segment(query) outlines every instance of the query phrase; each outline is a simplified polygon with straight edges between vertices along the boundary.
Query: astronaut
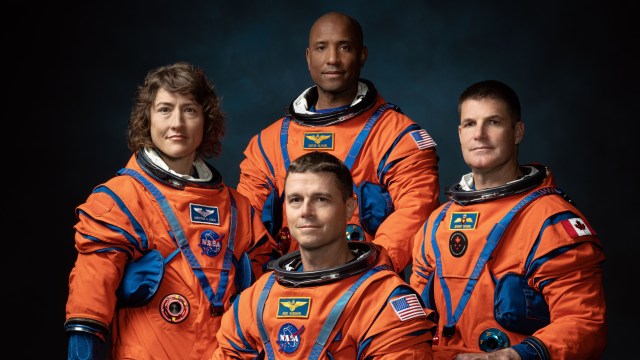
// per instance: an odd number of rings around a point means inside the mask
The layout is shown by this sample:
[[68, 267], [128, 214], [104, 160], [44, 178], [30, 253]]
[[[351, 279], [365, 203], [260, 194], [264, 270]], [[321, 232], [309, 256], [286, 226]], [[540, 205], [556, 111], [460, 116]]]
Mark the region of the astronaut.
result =
[[434, 326], [417, 293], [392, 269], [387, 252], [382, 246], [368, 242], [355, 242], [346, 240], [346, 221], [350, 219], [356, 206], [349, 169], [337, 158], [327, 152], [311, 152], [303, 155], [291, 163], [285, 182], [285, 200], [290, 230], [300, 244], [299, 250], [290, 253], [272, 262], [273, 272], [265, 274], [238, 296], [231, 309], [224, 314], [218, 337], [219, 346], [213, 357], [217, 359], [373, 359], [389, 356], [400, 359], [431, 359], [430, 343]]
[[344, 14], [332, 12], [319, 17], [310, 30], [306, 59], [311, 77], [315, 85], [306, 89], [289, 105], [287, 114], [256, 134], [245, 149], [237, 191], [248, 197], [261, 216], [265, 225], [279, 244], [282, 254], [296, 250], [298, 245], [288, 228], [282, 197], [285, 175], [290, 162], [303, 154], [313, 151], [329, 152], [343, 161], [352, 172], [358, 205], [348, 223], [347, 234], [350, 241], [371, 241], [384, 247], [388, 252], [398, 273], [411, 262], [411, 239], [428, 214], [439, 205], [438, 160], [434, 141], [424, 129], [381, 96], [372, 82], [358, 77], [369, 53], [363, 43], [362, 28], [356, 20]]
[[221, 174], [202, 158], [220, 153], [220, 138], [224, 129], [224, 120], [215, 91], [202, 70], [186, 63], [177, 63], [151, 70], [138, 90], [135, 106], [129, 122], [129, 146], [133, 153], [126, 165], [112, 178], [94, 188], [87, 200], [76, 208], [75, 243], [77, 259], [69, 277], [69, 290], [64, 328], [69, 335], [69, 359], [127, 358], [132, 359], [209, 359], [217, 344], [215, 335], [219, 326], [222, 312], [229, 308], [235, 295], [261, 275], [271, 255], [270, 237], [246, 198], [224, 184]]
[[518, 164], [518, 147], [524, 136], [524, 124], [521, 119], [519, 99], [513, 89], [500, 81], [486, 80], [469, 86], [461, 95], [459, 101], [460, 124], [458, 129], [463, 158], [472, 171], [462, 177], [460, 182], [447, 188], [448, 201], [433, 212], [414, 238], [413, 265], [410, 283], [421, 295], [427, 307], [438, 313], [438, 330], [433, 342], [434, 359], [599, 359], [606, 344], [605, 298], [602, 283], [602, 263], [605, 259], [601, 244], [594, 229], [565, 193], [557, 186], [549, 168], [540, 164]]

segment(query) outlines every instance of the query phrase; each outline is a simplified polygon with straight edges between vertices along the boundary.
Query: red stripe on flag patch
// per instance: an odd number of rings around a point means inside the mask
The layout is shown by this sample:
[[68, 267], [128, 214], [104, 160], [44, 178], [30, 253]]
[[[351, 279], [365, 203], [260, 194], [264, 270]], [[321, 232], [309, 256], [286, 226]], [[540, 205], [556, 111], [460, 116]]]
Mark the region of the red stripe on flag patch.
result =
[[576, 217], [577, 218], [573, 218], [560, 221], [562, 225], [569, 235], [573, 238], [580, 236], [595, 235], [595, 231], [591, 227], [591, 226], [580, 218]]

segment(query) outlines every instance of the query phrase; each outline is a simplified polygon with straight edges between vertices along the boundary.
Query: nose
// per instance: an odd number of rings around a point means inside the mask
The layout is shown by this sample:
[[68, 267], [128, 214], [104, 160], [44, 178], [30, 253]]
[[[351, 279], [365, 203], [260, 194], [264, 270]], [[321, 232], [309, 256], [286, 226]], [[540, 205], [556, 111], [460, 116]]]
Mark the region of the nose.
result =
[[177, 109], [172, 112], [170, 119], [170, 125], [172, 128], [176, 128], [182, 126], [184, 123], [184, 118], [182, 114], [182, 112]]
[[313, 215], [313, 207], [311, 201], [307, 200], [304, 200], [301, 207], [301, 216], [304, 217], [308, 217]]
[[486, 135], [486, 129], [483, 123], [482, 125], [476, 126], [474, 129], [474, 138], [479, 139], [484, 138]]
[[338, 62], [339, 60], [339, 53], [338, 49], [334, 47], [330, 47], [327, 52], [327, 63], [332, 64], [334, 64]]

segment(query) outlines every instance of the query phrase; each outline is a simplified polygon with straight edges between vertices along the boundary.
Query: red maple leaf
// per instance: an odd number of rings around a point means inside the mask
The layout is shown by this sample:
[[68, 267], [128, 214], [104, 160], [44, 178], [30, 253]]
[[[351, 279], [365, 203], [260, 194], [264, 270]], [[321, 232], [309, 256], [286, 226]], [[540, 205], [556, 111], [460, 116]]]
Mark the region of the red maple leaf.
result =
[[577, 220], [574, 225], [576, 228], [582, 231], [584, 231], [586, 229], [586, 225], [579, 220]]

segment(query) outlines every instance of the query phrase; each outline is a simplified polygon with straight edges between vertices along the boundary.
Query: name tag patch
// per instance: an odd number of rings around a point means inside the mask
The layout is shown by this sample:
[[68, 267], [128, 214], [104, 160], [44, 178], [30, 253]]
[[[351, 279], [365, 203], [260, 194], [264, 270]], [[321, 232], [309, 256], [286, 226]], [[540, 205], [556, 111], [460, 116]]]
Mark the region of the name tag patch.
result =
[[284, 298], [279, 298], [278, 303], [277, 318], [308, 318], [309, 314], [311, 298], [309, 297], [282, 297]]
[[196, 223], [203, 223], [208, 224], [219, 225], [220, 223], [218, 207], [214, 206], [208, 206], [196, 204], [190, 204], [190, 214], [191, 222]]
[[330, 150], [334, 149], [334, 132], [304, 132], [303, 150], [316, 150], [323, 149]]
[[452, 215], [449, 228], [451, 230], [470, 230], [475, 229], [477, 224], [478, 218], [478, 212], [453, 212]]

